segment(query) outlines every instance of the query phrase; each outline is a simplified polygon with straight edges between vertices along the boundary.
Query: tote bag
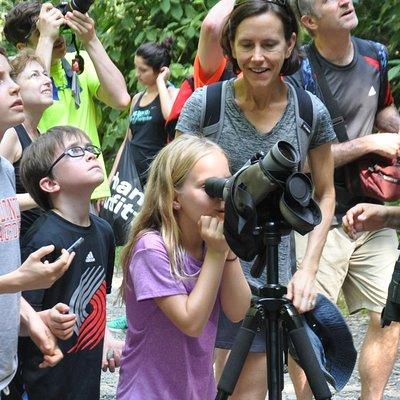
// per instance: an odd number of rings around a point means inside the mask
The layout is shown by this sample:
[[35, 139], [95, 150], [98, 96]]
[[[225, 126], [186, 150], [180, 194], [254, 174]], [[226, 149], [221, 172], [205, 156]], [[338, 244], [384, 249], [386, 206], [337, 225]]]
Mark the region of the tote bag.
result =
[[133, 219], [138, 213], [143, 202], [144, 196], [142, 187], [139, 179], [130, 144], [130, 141], [126, 141], [118, 166], [110, 186], [111, 196], [106, 200], [102, 209], [98, 215], [108, 221], [113, 229], [117, 246], [125, 245], [130, 226]]

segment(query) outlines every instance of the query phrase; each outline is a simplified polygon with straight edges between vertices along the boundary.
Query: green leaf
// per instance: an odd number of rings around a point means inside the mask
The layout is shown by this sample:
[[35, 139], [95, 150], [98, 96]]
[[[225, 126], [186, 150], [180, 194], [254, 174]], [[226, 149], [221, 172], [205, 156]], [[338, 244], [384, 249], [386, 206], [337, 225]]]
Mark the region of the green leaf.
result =
[[185, 4], [184, 9], [185, 7], [185, 13], [186, 17], [191, 18], [195, 17], [197, 13], [193, 6], [190, 4]]
[[400, 76], [400, 65], [394, 67], [388, 70], [388, 76], [389, 80], [394, 80], [392, 79], [399, 78]]
[[146, 33], [146, 37], [148, 41], [152, 41], [150, 42], [156, 41], [157, 33], [153, 30], [148, 30]]
[[196, 31], [194, 27], [193, 26], [189, 26], [186, 32], [187, 37], [190, 39], [196, 36]]
[[168, 13], [170, 10], [171, 4], [169, 0], [162, 0], [160, 6], [161, 10], [165, 13], [163, 14], [168, 14]]
[[176, 20], [180, 20], [183, 15], [183, 10], [180, 4], [174, 4], [171, 9], [171, 14]]

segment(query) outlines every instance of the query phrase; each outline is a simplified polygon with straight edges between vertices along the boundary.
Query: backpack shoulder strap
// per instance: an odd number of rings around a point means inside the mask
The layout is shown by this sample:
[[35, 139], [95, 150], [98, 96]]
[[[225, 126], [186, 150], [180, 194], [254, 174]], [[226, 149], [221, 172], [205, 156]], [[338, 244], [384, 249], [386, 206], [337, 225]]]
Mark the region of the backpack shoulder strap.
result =
[[[302, 60], [299, 72], [300, 72], [303, 86], [304, 89], [312, 93], [317, 96], [319, 95], [317, 85], [310, 61], [308, 57], [304, 57]], [[306, 55], [311, 44], [307, 44], [301, 47], [302, 52]]]
[[378, 63], [377, 68], [379, 69], [380, 85], [379, 95], [378, 102], [378, 110], [384, 108], [387, 103], [388, 97], [390, 98], [391, 94], [387, 76], [388, 64], [388, 56], [387, 51], [384, 45], [380, 43], [369, 40], [361, 39], [353, 36], [353, 39], [361, 56], [368, 61], [367, 62], [375, 66], [375, 63]]
[[200, 123], [200, 129], [206, 137], [216, 142], [218, 142], [222, 130], [225, 107], [225, 103], [227, 87], [227, 81], [221, 81], [205, 87], [203, 93], [201, 118]]
[[294, 98], [297, 134], [300, 151], [300, 171], [303, 170], [307, 156], [309, 145], [313, 134], [315, 130], [315, 126], [317, 118], [317, 111], [310, 95], [304, 89], [288, 84], [292, 91]]

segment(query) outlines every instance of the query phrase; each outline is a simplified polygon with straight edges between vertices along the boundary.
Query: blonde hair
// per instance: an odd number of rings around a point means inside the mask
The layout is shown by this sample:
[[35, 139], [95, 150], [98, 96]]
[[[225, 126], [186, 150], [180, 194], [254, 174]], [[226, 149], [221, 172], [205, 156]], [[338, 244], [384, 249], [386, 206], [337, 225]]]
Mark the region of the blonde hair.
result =
[[17, 55], [10, 60], [10, 64], [12, 69], [12, 75], [14, 79], [18, 78], [18, 77], [23, 71], [30, 62], [34, 61], [38, 63], [44, 70], [45, 68], [44, 63], [40, 57], [36, 55], [34, 50], [29, 48], [25, 48], [20, 51]]
[[181, 231], [178, 225], [173, 205], [176, 194], [182, 187], [190, 171], [198, 160], [216, 150], [223, 151], [217, 144], [205, 138], [187, 134], [183, 134], [174, 140], [160, 151], [151, 164], [144, 196], [144, 201], [141, 209], [131, 225], [128, 241], [121, 253], [121, 262], [123, 274], [123, 279], [120, 290], [121, 297], [125, 302], [125, 296], [130, 262], [135, 245], [140, 237], [147, 232], [155, 230], [160, 233], [165, 245], [170, 262], [170, 273], [177, 278], [184, 279], [188, 277], [183, 268], [185, 252], [181, 245]]

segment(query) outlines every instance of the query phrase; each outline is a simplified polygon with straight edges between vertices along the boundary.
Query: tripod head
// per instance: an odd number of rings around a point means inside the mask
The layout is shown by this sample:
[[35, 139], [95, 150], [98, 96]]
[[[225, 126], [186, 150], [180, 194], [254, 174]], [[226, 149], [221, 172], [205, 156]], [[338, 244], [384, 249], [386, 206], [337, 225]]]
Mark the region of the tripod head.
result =
[[241, 259], [251, 261], [264, 247], [261, 233], [263, 224], [270, 219], [282, 222], [282, 234], [288, 233], [292, 228], [304, 235], [312, 230], [321, 220], [321, 213], [317, 204], [312, 198], [312, 185], [310, 180], [305, 174], [298, 172], [299, 157], [297, 151], [290, 143], [283, 141], [278, 141], [266, 155], [258, 153], [249, 160], [238, 172], [228, 179], [211, 178], [206, 180], [205, 185], [206, 193], [211, 197], [222, 198], [225, 202], [224, 234], [229, 245]]

